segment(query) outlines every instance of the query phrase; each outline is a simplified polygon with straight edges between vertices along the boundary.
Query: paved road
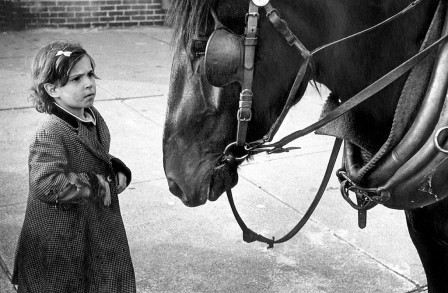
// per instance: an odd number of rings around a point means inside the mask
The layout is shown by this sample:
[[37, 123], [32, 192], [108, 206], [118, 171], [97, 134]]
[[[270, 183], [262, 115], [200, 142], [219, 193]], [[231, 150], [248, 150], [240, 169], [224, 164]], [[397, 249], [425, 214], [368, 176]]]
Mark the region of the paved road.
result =
[[[169, 193], [162, 168], [161, 142], [171, 59], [170, 30], [164, 27], [146, 27], [121, 30], [37, 30], [0, 33], [0, 186], [0, 257], [5, 266], [0, 272], [0, 292], [12, 293], [5, 271], [12, 268], [16, 242], [23, 220], [27, 194], [27, 157], [30, 138], [43, 115], [37, 113], [26, 99], [29, 80], [29, 62], [34, 48], [43, 42], [59, 38], [79, 40], [96, 60], [99, 80], [96, 105], [108, 123], [112, 136], [111, 153], [123, 159], [133, 171], [133, 182], [120, 197], [122, 213], [126, 227], [137, 277], [138, 292], [388, 292], [426, 292], [424, 274], [420, 261], [407, 233], [403, 212], [378, 207], [369, 212], [367, 229], [357, 229], [356, 213], [340, 197], [336, 178], [332, 178], [322, 202], [305, 228], [293, 240], [269, 250], [263, 244], [247, 244], [242, 241], [240, 232], [225, 198], [198, 208], [187, 208], [176, 198]], [[302, 139], [299, 151], [273, 156], [261, 155], [241, 168], [239, 185], [234, 190], [235, 201], [248, 225], [259, 233], [280, 237], [298, 221], [311, 201], [323, 173], [332, 142], [331, 138], [313, 136]], [[312, 89], [287, 118], [279, 136], [316, 120], [326, 96], [324, 88], [321, 97]]]

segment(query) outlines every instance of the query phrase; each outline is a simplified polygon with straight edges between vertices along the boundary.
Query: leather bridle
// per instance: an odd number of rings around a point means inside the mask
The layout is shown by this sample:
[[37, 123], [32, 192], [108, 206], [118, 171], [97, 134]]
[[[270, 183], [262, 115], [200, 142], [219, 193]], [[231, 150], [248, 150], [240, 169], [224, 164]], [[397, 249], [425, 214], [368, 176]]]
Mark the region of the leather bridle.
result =
[[[268, 0], [251, 0], [246, 18], [246, 25], [244, 43], [244, 72], [237, 119], [238, 123], [236, 140], [227, 146], [223, 154], [223, 160], [231, 163], [244, 160], [248, 155], [254, 155], [261, 152], [274, 153], [285, 152], [295, 148], [284, 147], [294, 140], [310, 133], [316, 130], [344, 114], [370, 98], [403, 75], [426, 57], [431, 52], [437, 48], [440, 43], [448, 38], [444, 36], [397, 67], [370, 85], [316, 122], [303, 129], [294, 132], [274, 143], [270, 143], [274, 137], [295, 100], [298, 91], [304, 79], [307, 69], [311, 62], [314, 55], [336, 44], [362, 35], [396, 19], [415, 8], [422, 0], [415, 0], [398, 13], [370, 28], [322, 46], [310, 51], [305, 47], [289, 28], [285, 20], [281, 18], [279, 13]], [[257, 43], [257, 35], [260, 7], [265, 10], [266, 16], [276, 29], [285, 39], [289, 45], [295, 48], [304, 60], [299, 69], [293, 85], [290, 90], [288, 97], [281, 113], [268, 132], [262, 139], [247, 143], [246, 139], [248, 124], [252, 117], [252, 100], [253, 96], [252, 89], [255, 51]], [[294, 236], [305, 224], [310, 217], [320, 200], [324, 192], [329, 180], [342, 143], [342, 139], [336, 138], [326, 171], [316, 196], [305, 214], [299, 222], [288, 234], [277, 240], [267, 238], [250, 230], [244, 223], [235, 207], [231, 190], [226, 190], [233, 213], [243, 232], [243, 239], [247, 242], [260, 241], [268, 244], [271, 249], [275, 243], [285, 242]], [[234, 147], [245, 148], [246, 155], [239, 156], [234, 153]]]

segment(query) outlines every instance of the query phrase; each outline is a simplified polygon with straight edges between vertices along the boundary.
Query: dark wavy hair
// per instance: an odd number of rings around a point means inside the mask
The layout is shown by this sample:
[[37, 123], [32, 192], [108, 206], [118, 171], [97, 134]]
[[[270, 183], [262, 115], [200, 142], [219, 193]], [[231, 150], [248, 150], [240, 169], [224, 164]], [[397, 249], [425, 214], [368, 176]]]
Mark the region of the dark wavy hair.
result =
[[[32, 80], [31, 92], [29, 98], [33, 103], [37, 111], [43, 113], [51, 113], [54, 106], [54, 100], [45, 90], [44, 85], [48, 83], [60, 86], [64, 86], [68, 82], [70, 71], [82, 57], [87, 56], [90, 60], [93, 69], [95, 69], [95, 64], [93, 59], [79, 43], [73, 41], [59, 40], [48, 44], [39, 49], [34, 58], [31, 66]], [[63, 54], [57, 55], [59, 51], [67, 52], [71, 52], [70, 57]]]

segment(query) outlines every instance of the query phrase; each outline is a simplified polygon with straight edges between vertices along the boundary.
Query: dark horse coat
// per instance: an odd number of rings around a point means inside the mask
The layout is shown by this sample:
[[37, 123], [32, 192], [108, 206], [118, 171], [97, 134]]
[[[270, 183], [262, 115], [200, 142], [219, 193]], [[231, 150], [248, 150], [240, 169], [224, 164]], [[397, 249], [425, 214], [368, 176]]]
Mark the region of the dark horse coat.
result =
[[129, 185], [131, 175], [130, 170], [119, 160], [109, 155], [110, 137], [108, 127], [96, 109], [90, 109], [96, 118], [96, 126], [83, 123], [56, 107], [54, 111], [38, 130], [30, 146], [29, 167], [29, 194], [25, 218], [17, 248], [13, 277], [13, 283], [19, 285], [19, 292], [109, 292], [135, 292], [135, 277], [126, 235], [120, 211], [115, 182], [110, 182], [112, 202], [110, 206], [104, 206], [102, 202], [90, 200], [83, 204], [65, 204], [57, 203], [57, 195], [69, 182], [67, 174], [74, 175], [86, 182], [89, 172], [115, 177], [116, 172], [121, 171], [127, 175]]

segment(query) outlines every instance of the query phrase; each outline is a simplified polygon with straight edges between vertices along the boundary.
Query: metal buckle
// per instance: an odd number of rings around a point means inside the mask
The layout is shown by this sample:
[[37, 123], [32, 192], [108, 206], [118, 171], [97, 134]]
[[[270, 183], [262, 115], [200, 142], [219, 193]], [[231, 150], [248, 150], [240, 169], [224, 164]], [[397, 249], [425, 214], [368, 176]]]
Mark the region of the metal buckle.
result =
[[250, 17], [257, 17], [257, 21], [258, 20], [260, 15], [259, 14], [258, 12], [248, 12], [250, 13], [246, 13], [245, 18], [245, 23], [247, 24], [249, 16]]
[[251, 121], [252, 117], [252, 113], [251, 109], [244, 108], [240, 108], [237, 113], [237, 120], [241, 122], [247, 122]]
[[240, 94], [239, 109], [237, 113], [237, 120], [240, 122], [249, 122], [252, 118], [252, 113], [251, 109], [252, 103], [253, 93], [252, 91], [248, 89], [244, 89]]

